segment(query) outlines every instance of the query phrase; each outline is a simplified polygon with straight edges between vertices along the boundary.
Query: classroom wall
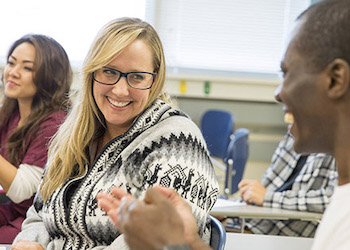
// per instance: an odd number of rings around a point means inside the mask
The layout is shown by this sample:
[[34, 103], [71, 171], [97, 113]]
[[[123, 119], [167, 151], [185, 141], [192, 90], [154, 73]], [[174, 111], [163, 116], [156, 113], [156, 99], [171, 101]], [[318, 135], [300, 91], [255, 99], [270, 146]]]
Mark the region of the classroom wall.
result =
[[[245, 127], [250, 129], [251, 133], [249, 138], [250, 144], [250, 161], [265, 162], [270, 163], [272, 155], [278, 144], [287, 130], [287, 126], [283, 121], [284, 113], [282, 109], [282, 105], [277, 103], [274, 98], [274, 92], [281, 82], [281, 79], [261, 77], [220, 76], [216, 75], [184, 74], [177, 74], [169, 73], [166, 79], [166, 90], [177, 100], [179, 107], [189, 115], [199, 127], [201, 118], [205, 112], [210, 109], [215, 109], [224, 110], [232, 113], [235, 118], [235, 128]], [[205, 89], [209, 83], [209, 89]]]

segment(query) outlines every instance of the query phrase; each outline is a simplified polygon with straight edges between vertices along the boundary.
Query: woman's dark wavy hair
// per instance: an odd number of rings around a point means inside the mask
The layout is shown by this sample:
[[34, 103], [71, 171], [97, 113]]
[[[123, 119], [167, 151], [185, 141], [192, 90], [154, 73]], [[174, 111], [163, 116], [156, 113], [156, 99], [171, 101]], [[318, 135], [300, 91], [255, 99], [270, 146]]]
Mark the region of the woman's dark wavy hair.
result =
[[[9, 137], [7, 144], [8, 149], [9, 161], [13, 164], [17, 166], [21, 163], [25, 154], [25, 148], [28, 143], [35, 138], [35, 135], [40, 125], [47, 116], [58, 110], [67, 110], [70, 105], [69, 96], [69, 92], [72, 80], [72, 71], [68, 57], [62, 46], [56, 41], [50, 37], [44, 35], [34, 34], [28, 34], [14, 42], [10, 48], [7, 55], [7, 60], [16, 48], [23, 43], [28, 43], [33, 45], [35, 49], [35, 58], [33, 70], [34, 74], [33, 81], [36, 87], [37, 91], [33, 98], [30, 115], [27, 118], [24, 125], [15, 129]], [[0, 130], [7, 125], [13, 113], [19, 110], [17, 99], [9, 98], [4, 96], [0, 110]]]

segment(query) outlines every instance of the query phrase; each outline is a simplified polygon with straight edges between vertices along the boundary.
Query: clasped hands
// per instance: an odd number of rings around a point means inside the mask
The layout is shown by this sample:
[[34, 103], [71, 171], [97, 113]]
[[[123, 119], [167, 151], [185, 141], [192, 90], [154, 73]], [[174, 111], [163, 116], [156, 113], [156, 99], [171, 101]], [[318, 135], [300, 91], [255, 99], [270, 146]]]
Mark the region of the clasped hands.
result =
[[97, 194], [98, 206], [108, 214], [118, 230], [124, 234], [124, 238], [131, 249], [158, 249], [165, 246], [186, 244], [189, 245], [198, 240], [198, 230], [196, 221], [192, 214], [191, 208], [183, 198], [177, 194], [175, 190], [157, 186], [147, 189], [144, 200], [139, 200], [128, 194], [122, 188], [113, 188], [110, 194], [104, 193]]

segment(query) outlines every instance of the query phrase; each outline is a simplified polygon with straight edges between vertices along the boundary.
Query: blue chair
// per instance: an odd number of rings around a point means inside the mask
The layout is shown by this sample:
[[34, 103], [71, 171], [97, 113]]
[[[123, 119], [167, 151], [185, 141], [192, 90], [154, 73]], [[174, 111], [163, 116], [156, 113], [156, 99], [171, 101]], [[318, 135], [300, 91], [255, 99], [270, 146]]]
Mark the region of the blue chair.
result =
[[9, 202], [11, 201], [9, 197], [5, 195], [7, 194], [5, 192], [2, 188], [0, 191], [0, 204], [4, 204]]
[[225, 188], [225, 196], [233, 194], [238, 191], [238, 184], [241, 180], [244, 172], [245, 167], [249, 154], [249, 143], [248, 139], [250, 131], [245, 128], [241, 128], [236, 130], [234, 134], [234, 138], [230, 141], [224, 161], [226, 165]]
[[[234, 116], [230, 113], [225, 111], [217, 110], [208, 110], [203, 116], [201, 120], [201, 128], [203, 136], [207, 144], [208, 149], [211, 155], [211, 156], [219, 158], [224, 160], [230, 140], [230, 136], [231, 136], [234, 130]], [[225, 167], [222, 167], [218, 166], [224, 170], [225, 170]]]
[[211, 231], [210, 246], [215, 250], [223, 250], [225, 246], [226, 242], [226, 232], [225, 228], [221, 222], [219, 220], [212, 216], [210, 216], [211, 222]]

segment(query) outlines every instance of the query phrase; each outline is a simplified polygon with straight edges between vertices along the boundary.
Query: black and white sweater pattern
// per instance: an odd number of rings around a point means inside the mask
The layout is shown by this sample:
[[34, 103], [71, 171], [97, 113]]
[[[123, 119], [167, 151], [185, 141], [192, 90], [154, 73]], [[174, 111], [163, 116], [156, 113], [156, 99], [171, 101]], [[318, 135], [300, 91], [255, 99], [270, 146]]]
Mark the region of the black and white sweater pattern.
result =
[[[134, 196], [142, 198], [146, 190], [150, 187], [157, 184], [175, 189], [191, 206], [198, 223], [199, 233], [205, 241], [209, 242], [210, 232], [210, 223], [208, 215], [216, 200], [219, 192], [217, 181], [204, 140], [198, 127], [182, 112], [171, 108], [171, 106], [160, 100], [156, 100], [153, 104], [140, 115], [127, 132], [109, 142], [100, 153], [92, 166], [87, 166], [86, 174], [82, 177], [67, 181], [60, 189], [56, 190], [47, 203], [42, 203], [40, 195], [36, 197], [31, 213], [37, 218], [41, 218], [49, 238], [45, 240], [47, 249], [122, 249], [125, 244], [107, 215], [97, 205], [96, 196], [100, 191], [108, 192], [115, 186], [123, 187]], [[31, 221], [29, 216], [23, 231], [18, 238], [26, 240], [26, 230], [35, 230], [35, 224], [30, 225]], [[66, 202], [68, 189], [75, 185], [75, 189], [68, 203]]]

